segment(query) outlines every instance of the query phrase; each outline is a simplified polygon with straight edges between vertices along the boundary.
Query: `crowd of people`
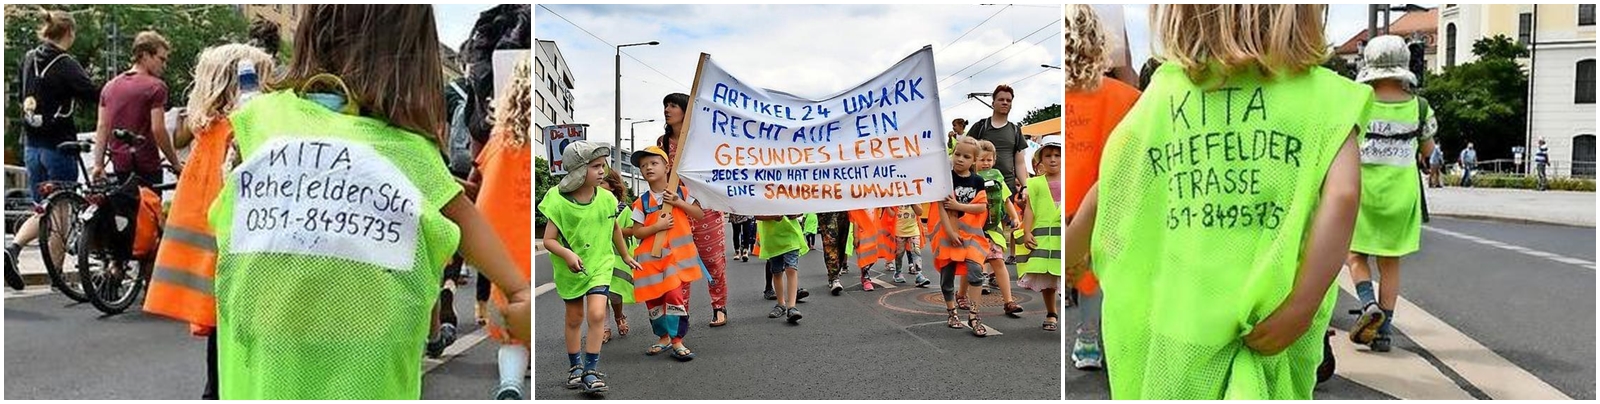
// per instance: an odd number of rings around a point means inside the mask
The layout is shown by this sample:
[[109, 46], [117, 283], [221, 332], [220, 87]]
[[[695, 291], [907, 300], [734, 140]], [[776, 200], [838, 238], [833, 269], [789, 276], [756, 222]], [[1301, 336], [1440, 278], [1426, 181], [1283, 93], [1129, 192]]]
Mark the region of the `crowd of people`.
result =
[[[531, 244], [530, 69], [526, 61], [516, 66], [508, 85], [494, 92], [488, 54], [497, 49], [527, 49], [531, 35], [527, 6], [502, 6], [483, 13], [463, 51], [468, 80], [445, 85], [433, 8], [426, 5], [305, 5], [300, 7], [292, 58], [278, 59], [278, 27], [261, 20], [252, 25], [250, 43], [222, 43], [198, 51], [186, 107], [168, 112], [169, 90], [163, 78], [169, 54], [178, 50], [154, 29], [133, 37], [131, 65], [98, 87], [69, 51], [75, 40], [75, 19], [63, 10], [40, 10], [39, 46], [23, 57], [21, 77], [30, 192], [46, 181], [78, 181], [78, 156], [57, 151], [57, 145], [77, 140], [73, 113], [99, 105], [88, 180], [126, 182], [147, 186], [163, 182], [163, 168], [177, 177], [158, 252], [144, 268], [154, 267], [144, 310], [190, 323], [191, 334], [207, 338], [206, 379], [202, 399], [420, 399], [422, 391], [422, 358], [442, 350], [454, 329], [453, 284], [462, 282], [459, 261], [470, 265], [480, 273], [478, 319], [498, 343], [500, 382], [490, 398], [524, 399], [529, 363]], [[14, 262], [22, 246], [36, 239], [39, 216], [33, 216], [7, 247], [7, 283], [21, 289]], [[452, 171], [450, 145], [471, 143], [465, 169]], [[466, 108], [447, 108], [444, 94], [453, 88]], [[132, 217], [127, 204], [111, 203], [112, 217]], [[131, 225], [106, 228], [117, 234], [136, 234]], [[128, 259], [126, 236], [112, 248]]]

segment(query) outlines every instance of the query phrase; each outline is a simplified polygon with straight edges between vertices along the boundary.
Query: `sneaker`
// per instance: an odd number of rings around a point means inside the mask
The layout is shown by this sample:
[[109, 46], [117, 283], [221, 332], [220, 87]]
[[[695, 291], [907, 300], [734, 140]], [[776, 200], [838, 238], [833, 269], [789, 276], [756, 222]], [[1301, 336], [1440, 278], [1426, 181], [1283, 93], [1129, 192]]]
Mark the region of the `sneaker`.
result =
[[843, 290], [842, 284], [837, 280], [833, 280], [830, 284], [830, 288], [831, 292], [834, 296], [839, 296]]
[[15, 254], [8, 247], [5, 251], [5, 284], [9, 287], [15, 290], [23, 290], [26, 284], [20, 274]]
[[1389, 336], [1385, 335], [1380, 335], [1372, 340], [1372, 341], [1369, 345], [1369, 349], [1373, 352], [1391, 352], [1391, 340]]
[[920, 274], [918, 274], [915, 279], [915, 283], [918, 288], [927, 288], [932, 283], [929, 279]]
[[901, 275], [902, 274], [898, 271], [894, 273], [893, 278], [893, 282], [899, 284], [903, 284], [907, 282], [905, 278]]
[[784, 315], [786, 311], [781, 305], [775, 305], [768, 315], [769, 318], [777, 318]]
[[775, 292], [772, 290], [767, 290], [763, 292], [763, 298], [766, 300], [776, 300], [777, 298]]
[[523, 400], [525, 396], [519, 383], [509, 383], [500, 386], [497, 390], [494, 396], [494, 400]]
[[1370, 344], [1379, 336], [1378, 332], [1385, 320], [1386, 315], [1375, 302], [1368, 302], [1360, 312], [1355, 326], [1350, 333], [1350, 341], [1357, 344]]
[[811, 295], [807, 290], [803, 288], [799, 288], [797, 291], [796, 302], [803, 303], [801, 300]]
[[801, 312], [795, 308], [789, 308], [786, 313], [787, 315], [787, 321], [791, 324], [798, 324], [798, 321], [804, 317]]
[[869, 279], [863, 278], [862, 281], [862, 287], [863, 291], [869, 292], [874, 290], [874, 285]]
[[1104, 368], [1103, 354], [1097, 344], [1091, 341], [1079, 338], [1075, 340], [1072, 356], [1075, 368], [1081, 370], [1096, 370]]

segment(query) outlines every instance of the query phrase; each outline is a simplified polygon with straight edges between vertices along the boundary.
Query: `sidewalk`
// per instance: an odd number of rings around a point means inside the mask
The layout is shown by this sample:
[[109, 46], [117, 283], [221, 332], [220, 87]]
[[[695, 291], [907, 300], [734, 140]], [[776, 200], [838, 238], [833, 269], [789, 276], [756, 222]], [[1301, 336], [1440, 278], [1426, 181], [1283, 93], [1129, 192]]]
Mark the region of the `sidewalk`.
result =
[[1541, 192], [1528, 190], [1446, 187], [1427, 189], [1426, 198], [1429, 213], [1433, 215], [1554, 224], [1573, 226], [1596, 227], [1596, 194], [1588, 192], [1552, 191]]

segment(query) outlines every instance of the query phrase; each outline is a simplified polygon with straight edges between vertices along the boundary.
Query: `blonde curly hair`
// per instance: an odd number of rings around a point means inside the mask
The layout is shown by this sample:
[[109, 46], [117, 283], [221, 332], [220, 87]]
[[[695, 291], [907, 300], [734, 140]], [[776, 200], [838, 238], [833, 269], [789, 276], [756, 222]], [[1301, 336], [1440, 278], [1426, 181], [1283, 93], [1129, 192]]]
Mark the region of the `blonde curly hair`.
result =
[[506, 89], [498, 98], [494, 100], [492, 121], [495, 134], [508, 136], [509, 143], [512, 147], [521, 148], [528, 142], [530, 126], [531, 100], [530, 68], [526, 59], [516, 63]]
[[226, 116], [234, 107], [238, 96], [237, 63], [242, 60], [253, 61], [262, 93], [267, 91], [265, 78], [274, 76], [274, 59], [264, 51], [253, 46], [241, 44], [226, 44], [205, 49], [200, 54], [195, 64], [186, 107], [188, 115], [184, 125], [194, 132], [198, 132], [215, 120]]
[[1089, 91], [1097, 89], [1109, 64], [1107, 37], [1104, 27], [1091, 6], [1083, 4], [1073, 4], [1065, 7], [1064, 52], [1065, 57], [1064, 64], [1066, 75], [1066, 87], [1068, 91]]

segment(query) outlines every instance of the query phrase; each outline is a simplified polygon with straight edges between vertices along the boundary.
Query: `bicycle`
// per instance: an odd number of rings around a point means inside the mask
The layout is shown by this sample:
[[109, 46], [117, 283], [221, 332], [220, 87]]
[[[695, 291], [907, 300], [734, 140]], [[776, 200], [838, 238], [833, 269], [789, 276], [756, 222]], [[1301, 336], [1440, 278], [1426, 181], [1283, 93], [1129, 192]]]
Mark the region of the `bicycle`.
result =
[[[107, 220], [137, 221], [138, 217], [120, 218], [114, 216], [113, 198], [130, 193], [137, 194], [142, 184], [134, 175], [121, 182], [109, 181], [47, 184], [49, 197], [45, 205], [46, 219], [41, 221], [41, 245], [52, 284], [70, 298], [80, 302], [86, 301], [105, 314], [118, 314], [129, 308], [148, 283], [152, 269], [153, 253], [142, 259], [117, 259], [114, 234], [101, 234]], [[59, 147], [64, 152], [78, 152], [87, 148], [90, 142], [68, 142]], [[161, 192], [175, 188], [175, 183], [148, 185], [152, 191]], [[72, 264], [76, 276], [68, 277], [64, 264]], [[87, 172], [80, 160], [80, 170]], [[129, 264], [137, 265], [130, 272]], [[130, 278], [129, 273], [139, 274]], [[66, 259], [70, 252], [72, 260]]]

